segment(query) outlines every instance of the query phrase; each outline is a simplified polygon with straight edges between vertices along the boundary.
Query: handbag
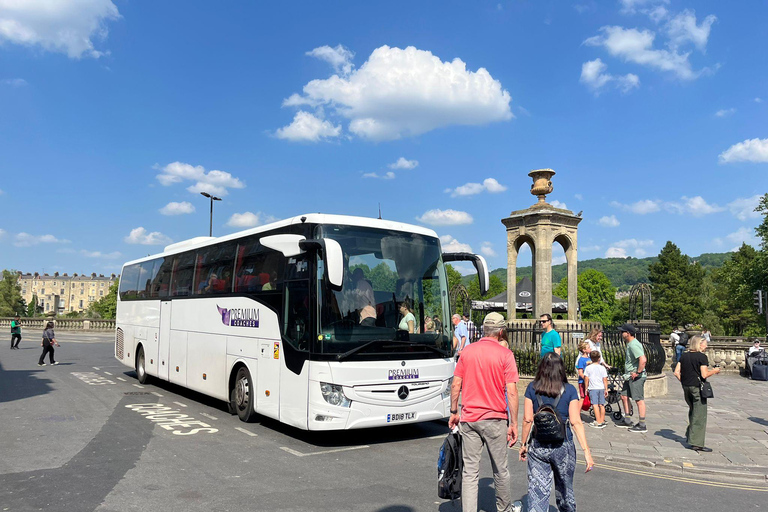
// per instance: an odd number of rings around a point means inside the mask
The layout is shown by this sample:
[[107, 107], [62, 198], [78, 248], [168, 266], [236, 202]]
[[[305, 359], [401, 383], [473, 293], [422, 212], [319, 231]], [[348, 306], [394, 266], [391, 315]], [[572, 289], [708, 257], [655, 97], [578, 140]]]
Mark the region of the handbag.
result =
[[705, 399], [714, 398], [713, 390], [712, 389], [711, 384], [702, 378], [700, 385], [700, 398]]

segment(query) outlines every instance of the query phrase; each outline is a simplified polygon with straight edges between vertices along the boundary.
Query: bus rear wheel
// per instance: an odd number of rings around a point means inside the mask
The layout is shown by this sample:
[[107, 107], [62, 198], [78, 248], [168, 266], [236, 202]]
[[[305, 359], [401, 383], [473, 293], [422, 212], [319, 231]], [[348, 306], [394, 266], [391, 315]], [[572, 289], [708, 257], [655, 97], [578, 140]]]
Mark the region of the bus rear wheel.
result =
[[136, 371], [138, 380], [140, 384], [145, 384], [148, 379], [148, 375], [146, 371], [145, 355], [144, 352], [143, 347], [140, 347], [136, 356]]
[[238, 371], [233, 388], [230, 392], [230, 410], [236, 412], [241, 421], [246, 422], [252, 421], [255, 415], [254, 410], [254, 387], [250, 372], [244, 365]]

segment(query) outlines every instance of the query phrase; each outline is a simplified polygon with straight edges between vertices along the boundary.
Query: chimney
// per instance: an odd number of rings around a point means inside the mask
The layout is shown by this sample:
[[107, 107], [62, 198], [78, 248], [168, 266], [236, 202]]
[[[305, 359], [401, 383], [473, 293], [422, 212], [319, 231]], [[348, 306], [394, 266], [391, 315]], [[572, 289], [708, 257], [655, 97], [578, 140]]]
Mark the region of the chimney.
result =
[[110, 277], [113, 281], [114, 280], [116, 276], [113, 272]]
[[66, 277], [69, 275], [66, 273], [64, 273], [63, 276]]
[[78, 273], [73, 273], [73, 277], [78, 277]]
[[58, 277], [59, 275], [58, 271], [57, 273], [56, 271], [54, 274], [54, 277]]
[[34, 275], [34, 277], [37, 277], [35, 278], [39, 277], [39, 273], [37, 272], [35, 272]]
[[103, 274], [99, 274], [99, 277], [102, 278], [105, 276]]
[[96, 277], [96, 273], [93, 273], [92, 272], [91, 277], [94, 278]]

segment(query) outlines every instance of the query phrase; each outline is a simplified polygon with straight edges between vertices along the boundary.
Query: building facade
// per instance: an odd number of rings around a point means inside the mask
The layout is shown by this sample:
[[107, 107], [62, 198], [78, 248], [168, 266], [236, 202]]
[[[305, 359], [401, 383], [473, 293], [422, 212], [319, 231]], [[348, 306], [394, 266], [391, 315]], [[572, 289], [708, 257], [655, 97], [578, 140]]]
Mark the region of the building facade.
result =
[[89, 275], [80, 275], [76, 273], [70, 276], [65, 273], [61, 275], [57, 272], [52, 275], [35, 273], [24, 273], [18, 272], [18, 283], [21, 288], [21, 294], [28, 305], [36, 295], [38, 307], [46, 314], [54, 313], [61, 314], [72, 312], [82, 312], [88, 309], [91, 304], [99, 300], [108, 293], [110, 287], [118, 277], [114, 274], [106, 276], [93, 273]]

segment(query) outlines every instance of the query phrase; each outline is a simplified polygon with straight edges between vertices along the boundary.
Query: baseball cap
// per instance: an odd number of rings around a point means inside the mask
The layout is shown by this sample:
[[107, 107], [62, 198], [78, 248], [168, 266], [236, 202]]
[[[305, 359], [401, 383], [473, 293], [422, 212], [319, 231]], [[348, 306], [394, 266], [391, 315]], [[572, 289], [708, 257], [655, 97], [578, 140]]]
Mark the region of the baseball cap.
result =
[[621, 332], [627, 332], [633, 336], [637, 335], [636, 334], [636, 329], [634, 325], [627, 323], [626, 323], [622, 325], [617, 329]]
[[484, 328], [494, 328], [496, 329], [505, 328], [507, 324], [503, 316], [499, 313], [495, 312], [491, 312], [484, 318], [483, 325]]

